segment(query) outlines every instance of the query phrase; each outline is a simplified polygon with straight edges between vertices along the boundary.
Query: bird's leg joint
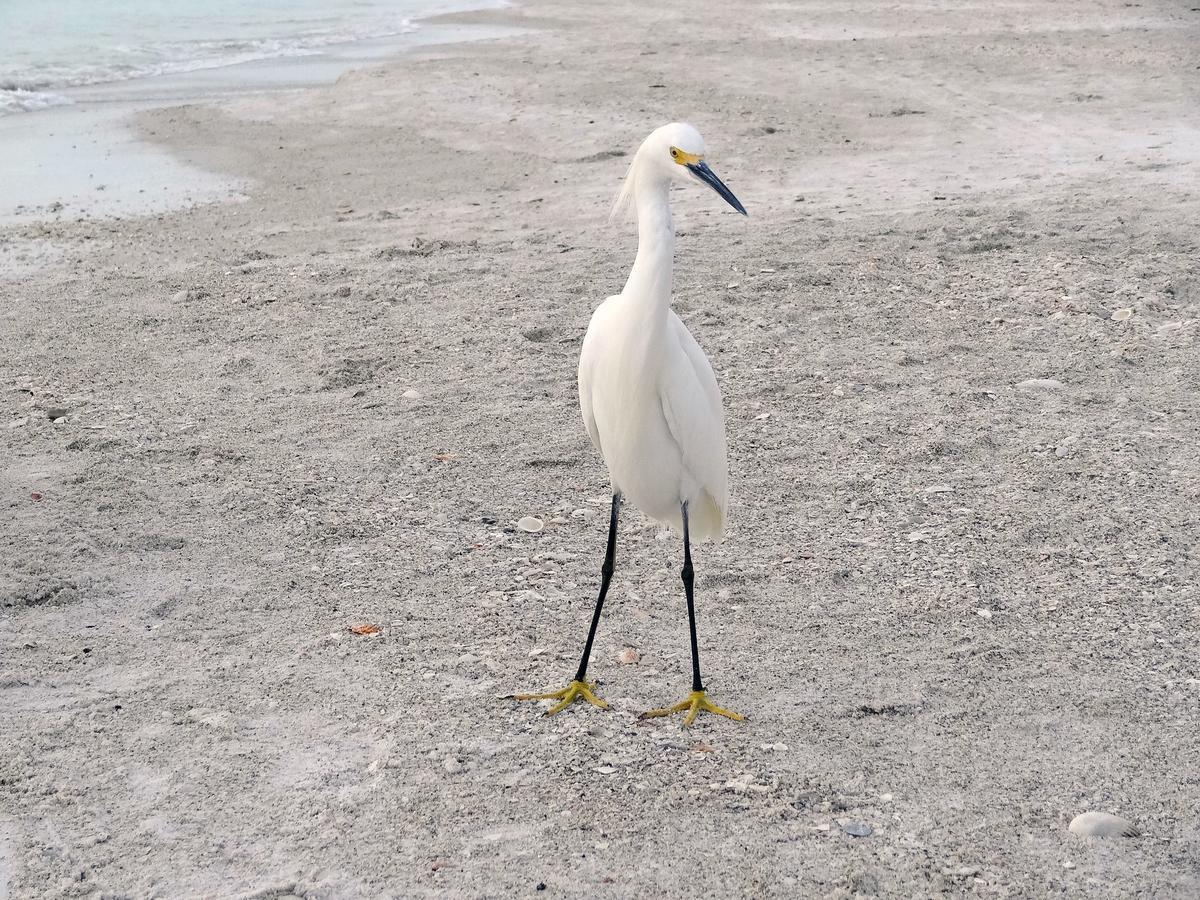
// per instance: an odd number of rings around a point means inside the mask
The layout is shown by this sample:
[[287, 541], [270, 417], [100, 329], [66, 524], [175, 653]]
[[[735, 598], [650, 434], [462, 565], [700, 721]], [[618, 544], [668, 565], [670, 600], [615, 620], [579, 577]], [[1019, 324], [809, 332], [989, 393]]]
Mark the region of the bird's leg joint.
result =
[[689, 560], [683, 567], [680, 574], [685, 586], [691, 588], [694, 583], [694, 571]]

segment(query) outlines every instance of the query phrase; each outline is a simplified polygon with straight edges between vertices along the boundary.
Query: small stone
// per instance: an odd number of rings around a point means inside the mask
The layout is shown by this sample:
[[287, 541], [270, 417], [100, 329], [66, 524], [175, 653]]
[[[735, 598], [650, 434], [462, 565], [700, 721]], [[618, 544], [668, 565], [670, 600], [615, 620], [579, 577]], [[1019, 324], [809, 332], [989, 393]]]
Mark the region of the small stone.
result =
[[517, 521], [517, 528], [522, 531], [529, 533], [535, 533], [540, 532], [544, 526], [543, 520], [533, 516], [526, 516]]
[[1068, 829], [1071, 833], [1082, 836], [1103, 837], [1114, 837], [1118, 836], [1133, 837], [1140, 833], [1137, 827], [1130, 821], [1112, 814], [1095, 811], [1089, 811], [1076, 816], [1069, 825]]
[[847, 822], [841, 825], [842, 831], [848, 835], [855, 837], [863, 837], [870, 836], [873, 832], [873, 828], [869, 825], [865, 823], [851, 822]]
[[617, 771], [615, 767], [606, 765], [604, 766], [599, 766], [594, 768], [593, 771], [599, 774], [606, 775], [614, 774]]
[[402, 394], [402, 398], [414, 400], [422, 398], [422, 394], [418, 391], [414, 389], [407, 389]]
[[60, 419], [66, 416], [68, 412], [66, 409], [50, 407], [46, 411], [47, 418], [53, 421]]
[[991, 619], [993, 614], [991, 610], [984, 608], [977, 608], [975, 611], [976, 614], [982, 618], [987, 619]]
[[753, 780], [753, 775], [749, 773], [745, 773], [738, 778], [727, 780], [723, 786], [725, 790], [731, 791], [737, 793], [745, 793], [749, 791]]
[[463, 765], [456, 757], [446, 757], [443, 761], [443, 769], [449, 774], [459, 774], [463, 772], [465, 767]]
[[1135, 311], [1131, 308], [1123, 308], [1117, 310], [1112, 313], [1111, 318], [1114, 321], [1128, 321], [1133, 315]]
[[915, 531], [908, 534], [907, 537], [908, 542], [923, 542], [928, 540], [929, 536], [929, 532]]
[[637, 651], [632, 648], [626, 648], [618, 654], [618, 662], [623, 665], [632, 665], [638, 663], [640, 657]]

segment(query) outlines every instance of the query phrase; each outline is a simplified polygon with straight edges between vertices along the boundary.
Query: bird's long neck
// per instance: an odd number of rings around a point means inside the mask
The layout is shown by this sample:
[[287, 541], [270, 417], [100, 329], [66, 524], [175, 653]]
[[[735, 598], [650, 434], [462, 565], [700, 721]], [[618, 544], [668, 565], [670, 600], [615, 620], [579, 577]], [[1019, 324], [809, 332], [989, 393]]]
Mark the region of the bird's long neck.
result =
[[634, 186], [639, 238], [637, 255], [623, 293], [648, 310], [666, 310], [669, 306], [672, 294], [674, 233], [669, 204], [669, 181], [644, 177]]

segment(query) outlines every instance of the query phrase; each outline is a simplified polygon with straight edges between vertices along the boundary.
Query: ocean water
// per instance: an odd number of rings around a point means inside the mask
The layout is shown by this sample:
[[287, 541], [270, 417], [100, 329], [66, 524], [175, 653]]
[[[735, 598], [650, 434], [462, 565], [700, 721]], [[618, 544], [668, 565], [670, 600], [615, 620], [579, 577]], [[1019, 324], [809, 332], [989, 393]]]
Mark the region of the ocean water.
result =
[[320, 55], [334, 45], [405, 34], [416, 29], [416, 18], [457, 10], [503, 5], [493, 0], [249, 0], [0, 0], [0, 115], [33, 111], [73, 103], [71, 88], [222, 67], [257, 60]]

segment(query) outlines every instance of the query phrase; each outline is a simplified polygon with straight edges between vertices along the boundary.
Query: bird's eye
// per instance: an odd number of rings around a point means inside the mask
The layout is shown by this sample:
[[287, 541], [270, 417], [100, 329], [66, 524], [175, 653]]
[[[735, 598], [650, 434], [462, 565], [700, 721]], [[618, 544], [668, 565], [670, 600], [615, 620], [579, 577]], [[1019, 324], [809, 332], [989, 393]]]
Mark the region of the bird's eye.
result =
[[670, 154], [673, 158], [677, 158], [678, 156], [678, 152], [677, 148], [672, 147], [671, 149], [670, 147]]

